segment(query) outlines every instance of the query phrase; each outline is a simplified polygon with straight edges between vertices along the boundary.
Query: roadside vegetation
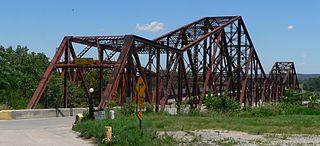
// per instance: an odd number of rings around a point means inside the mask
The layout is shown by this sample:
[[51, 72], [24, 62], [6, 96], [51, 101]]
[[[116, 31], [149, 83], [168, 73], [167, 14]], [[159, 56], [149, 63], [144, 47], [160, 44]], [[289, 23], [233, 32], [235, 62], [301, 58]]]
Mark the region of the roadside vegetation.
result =
[[[17, 46], [16, 48], [10, 47], [6, 48], [0, 45], [0, 110], [11, 109], [22, 109], [26, 108], [28, 102], [32, 96], [44, 73], [50, 61], [48, 57], [43, 53], [29, 52], [29, 49], [25, 46]], [[36, 108], [54, 108], [63, 106], [63, 101], [62, 97], [63, 93], [63, 84], [62, 75], [60, 77], [56, 69], [45, 91]], [[68, 84], [68, 89], [69, 91], [68, 96], [69, 98], [68, 103], [68, 107], [87, 107], [87, 98], [85, 95], [83, 88], [80, 83], [70, 81]], [[98, 75], [98, 70], [92, 70], [87, 72], [86, 73], [86, 79], [90, 86], [97, 90], [98, 84], [96, 79]], [[98, 92], [94, 92], [93, 95], [97, 104], [99, 100], [98, 97]], [[108, 74], [105, 73], [104, 78], [108, 78]], [[106, 85], [105, 81], [103, 84]], [[104, 72], [108, 72], [107, 70]]]
[[[85, 111], [83, 121], [77, 124], [73, 128], [73, 130], [80, 132], [83, 138], [89, 138], [94, 137], [99, 145], [105, 145], [104, 140], [104, 126], [112, 126], [112, 133], [113, 137], [111, 141], [106, 144], [107, 145], [123, 146], [132, 145], [139, 145], [143, 146], [156, 145], [160, 146], [173, 145], [175, 144], [175, 140], [171, 137], [166, 135], [161, 137], [157, 136], [157, 128], [153, 126], [151, 116], [162, 115], [168, 115], [165, 113], [143, 113], [143, 120], [142, 129], [139, 128], [139, 121], [136, 116], [135, 111], [135, 107], [132, 105], [126, 105], [121, 109], [116, 111], [116, 118], [112, 120], [98, 120], [93, 121], [91, 120], [87, 120], [88, 115]], [[108, 111], [105, 113], [108, 114]]]
[[[104, 137], [103, 130], [105, 126], [112, 126], [114, 138], [108, 143], [105, 145], [173, 145], [177, 142], [170, 136], [159, 137], [156, 133], [158, 131], [184, 131], [202, 129], [216, 129], [240, 131], [247, 132], [253, 134], [273, 133], [286, 134], [320, 134], [319, 124], [320, 116], [320, 106], [318, 102], [310, 102], [306, 105], [301, 104], [303, 99], [309, 98], [315, 94], [301, 93], [293, 91], [287, 91], [286, 96], [282, 97], [278, 104], [270, 105], [266, 105], [259, 107], [252, 107], [240, 108], [238, 102], [229, 97], [220, 98], [218, 97], [209, 97], [204, 101], [209, 111], [205, 112], [201, 112], [195, 109], [191, 110], [188, 112], [181, 112], [176, 115], [170, 115], [164, 112], [157, 113], [151, 112], [143, 112], [143, 129], [139, 130], [139, 122], [134, 112], [134, 106], [126, 105], [124, 108], [117, 111], [116, 119], [112, 120], [105, 119], [107, 120], [94, 121], [86, 120], [74, 126], [74, 130], [80, 132], [82, 136], [88, 138], [95, 137], [98, 143], [103, 144], [102, 141]], [[313, 98], [319, 98], [317, 95]]]

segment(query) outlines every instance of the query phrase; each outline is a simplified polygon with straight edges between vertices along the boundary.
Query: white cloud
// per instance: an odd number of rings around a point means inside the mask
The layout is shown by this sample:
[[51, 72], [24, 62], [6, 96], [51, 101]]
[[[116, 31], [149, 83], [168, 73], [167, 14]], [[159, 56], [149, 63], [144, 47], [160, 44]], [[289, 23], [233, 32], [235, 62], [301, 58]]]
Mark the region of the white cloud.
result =
[[139, 31], [148, 32], [155, 33], [163, 30], [165, 26], [164, 23], [159, 22], [155, 21], [152, 22], [148, 24], [136, 24], [136, 30]]
[[288, 25], [288, 28], [287, 26], [288, 30], [291, 30], [295, 27], [292, 25]]

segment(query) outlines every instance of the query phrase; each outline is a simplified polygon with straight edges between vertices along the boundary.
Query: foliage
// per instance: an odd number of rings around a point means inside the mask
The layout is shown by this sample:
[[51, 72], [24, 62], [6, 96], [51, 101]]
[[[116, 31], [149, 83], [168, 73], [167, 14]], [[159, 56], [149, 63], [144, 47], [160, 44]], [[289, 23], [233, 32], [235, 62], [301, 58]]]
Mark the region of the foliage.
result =
[[63, 87], [63, 80], [59, 77], [58, 73], [54, 73], [52, 77], [49, 82], [45, 92], [44, 93], [37, 106], [37, 108], [41, 108], [41, 104], [45, 105], [44, 106], [44, 107], [49, 108], [51, 107], [52, 108], [62, 107], [63, 105], [62, 98], [60, 97], [63, 97], [63, 91], [62, 93]]
[[154, 112], [154, 106], [151, 104], [147, 102], [145, 104], [146, 111], [144, 112], [151, 113], [149, 112]]
[[320, 77], [313, 77], [315, 78], [311, 78], [304, 80], [303, 85], [303, 89], [307, 91], [320, 91]]
[[240, 105], [239, 102], [232, 98], [228, 96], [206, 96], [204, 100], [204, 104], [206, 105], [207, 109], [212, 110], [223, 112], [234, 111], [240, 109]]
[[303, 95], [303, 94], [297, 91], [292, 90], [289, 90], [285, 91], [285, 96], [281, 97], [280, 96], [280, 101], [281, 103], [290, 104], [300, 104], [302, 103]]
[[309, 101], [308, 103], [308, 107], [316, 108], [320, 108], [320, 93], [318, 92], [309, 92], [309, 94], [307, 94], [307, 100]]
[[[32, 96], [47, 67], [49, 63], [49, 59], [46, 55], [42, 53], [28, 52], [29, 50], [27, 47], [17, 46], [15, 50], [11, 47], [5, 48], [2, 46], [0, 46], [0, 104], [7, 109], [19, 109], [26, 108], [28, 102]], [[36, 108], [54, 108], [63, 106], [62, 100], [63, 86], [63, 82], [57, 72], [54, 72], [46, 89]], [[69, 98], [68, 103], [68, 107], [77, 107], [86, 106], [87, 99], [81, 86], [77, 83], [69, 82], [68, 86], [69, 92], [68, 96]]]
[[111, 109], [117, 106], [117, 102], [115, 100], [111, 100], [106, 103], [106, 107], [109, 109]]
[[12, 109], [12, 108], [6, 105], [2, 104], [0, 104], [0, 110], [8, 110]]
[[125, 104], [121, 107], [120, 112], [121, 114], [126, 115], [133, 115], [131, 114], [135, 113], [137, 106], [134, 104], [123, 103]]
[[198, 115], [191, 116], [186, 114], [177, 116], [160, 113], [147, 113], [143, 115], [143, 120], [142, 131], [138, 129], [139, 124], [135, 115], [118, 115], [115, 120], [107, 120], [85, 121], [81, 122], [74, 127], [75, 130], [81, 133], [81, 135], [88, 138], [95, 137], [100, 144], [104, 136], [103, 133], [104, 126], [112, 126], [114, 136], [111, 142], [106, 145], [176, 145], [175, 140], [171, 137], [166, 136], [164, 137], [158, 137], [155, 133], [155, 131], [180, 131], [204, 129], [217, 129], [241, 131], [258, 134], [267, 133], [302, 134], [320, 134], [319, 124], [320, 117], [317, 115], [276, 115], [269, 117], [252, 117], [230, 116], [224, 113], [215, 114], [213, 117], [211, 112], [206, 115], [196, 116]]
[[[91, 69], [93, 70], [89, 70], [84, 73], [84, 76], [86, 80], [89, 84], [89, 87], [94, 89], [94, 93], [93, 91], [92, 96], [94, 105], [98, 105], [100, 101], [100, 98], [99, 93], [100, 95], [99, 88], [99, 83], [100, 85], [98, 78], [99, 78], [99, 74], [100, 70], [98, 69]], [[107, 86], [109, 76], [110, 76], [111, 69], [104, 69], [102, 73], [103, 73], [103, 75], [102, 86], [105, 87]], [[119, 101], [117, 93], [115, 93], [115, 97], [116, 97], [115, 101]], [[83, 91], [82, 87], [80, 90]]]
[[144, 125], [150, 125], [149, 121], [143, 121], [143, 128], [141, 131], [139, 128], [139, 122], [134, 114], [128, 115], [124, 115], [120, 113], [114, 120], [100, 120], [92, 121], [90, 120], [84, 121], [76, 125], [73, 129], [81, 133], [81, 136], [88, 138], [95, 137], [98, 143], [103, 144], [102, 142], [104, 137], [104, 126], [112, 126], [113, 139], [105, 145], [113, 145], [126, 146], [133, 145], [131, 146], [138, 145], [174, 145], [175, 142], [173, 138], [168, 136], [160, 137], [157, 134], [155, 130]]
[[17, 109], [25, 108], [29, 99], [33, 93], [36, 88], [37, 84], [41, 78], [44, 71], [49, 61], [47, 57], [42, 53], [33, 53], [35, 52], [28, 53], [28, 47], [17, 46], [15, 50], [11, 47], [5, 48], [2, 46], [0, 46], [0, 103], [4, 104], [9, 107]]

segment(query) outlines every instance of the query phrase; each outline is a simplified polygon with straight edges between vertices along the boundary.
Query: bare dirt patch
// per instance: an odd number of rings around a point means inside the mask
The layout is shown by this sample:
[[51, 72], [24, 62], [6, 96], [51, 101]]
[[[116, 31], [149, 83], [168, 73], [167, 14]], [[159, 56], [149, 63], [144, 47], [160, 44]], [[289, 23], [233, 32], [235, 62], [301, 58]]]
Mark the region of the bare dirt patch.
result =
[[204, 130], [184, 131], [173, 131], [159, 132], [159, 135], [163, 136], [164, 135], [168, 135], [174, 137], [178, 141], [179, 145], [229, 145], [286, 145], [320, 145], [320, 135], [316, 135], [294, 134], [273, 134], [269, 133], [258, 135], [235, 131], [224, 130], [202, 129]]

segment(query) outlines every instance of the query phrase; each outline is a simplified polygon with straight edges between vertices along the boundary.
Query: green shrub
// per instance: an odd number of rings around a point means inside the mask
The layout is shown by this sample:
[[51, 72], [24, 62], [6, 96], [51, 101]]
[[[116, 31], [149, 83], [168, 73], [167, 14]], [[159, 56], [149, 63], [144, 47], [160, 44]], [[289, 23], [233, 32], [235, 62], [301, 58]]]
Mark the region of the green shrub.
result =
[[308, 107], [315, 108], [320, 108], [320, 105], [319, 101], [320, 97], [319, 92], [310, 92], [307, 96], [307, 101], [309, 101], [308, 106]]
[[150, 112], [154, 112], [154, 105], [151, 104], [147, 102], [145, 103], [146, 111], [145, 112], [149, 113]]
[[204, 101], [204, 103], [209, 110], [213, 110], [221, 112], [226, 112], [235, 111], [241, 108], [239, 102], [232, 98], [228, 96], [224, 96], [216, 97], [207, 96]]
[[302, 104], [302, 100], [303, 96], [302, 93], [301, 93], [297, 91], [292, 90], [288, 90], [286, 91], [285, 92], [285, 96], [281, 97], [280, 96], [280, 101], [281, 103], [290, 104]]
[[124, 103], [120, 110], [120, 113], [126, 115], [132, 115], [134, 112], [135, 114], [136, 106], [135, 104], [129, 104], [125, 103], [125, 105]]
[[116, 101], [112, 100], [110, 100], [109, 102], [108, 100], [106, 107], [109, 109], [111, 109], [117, 106], [118, 105]]
[[90, 111], [87, 110], [83, 111], [83, 117], [82, 121], [90, 120], [89, 119], [89, 112]]

